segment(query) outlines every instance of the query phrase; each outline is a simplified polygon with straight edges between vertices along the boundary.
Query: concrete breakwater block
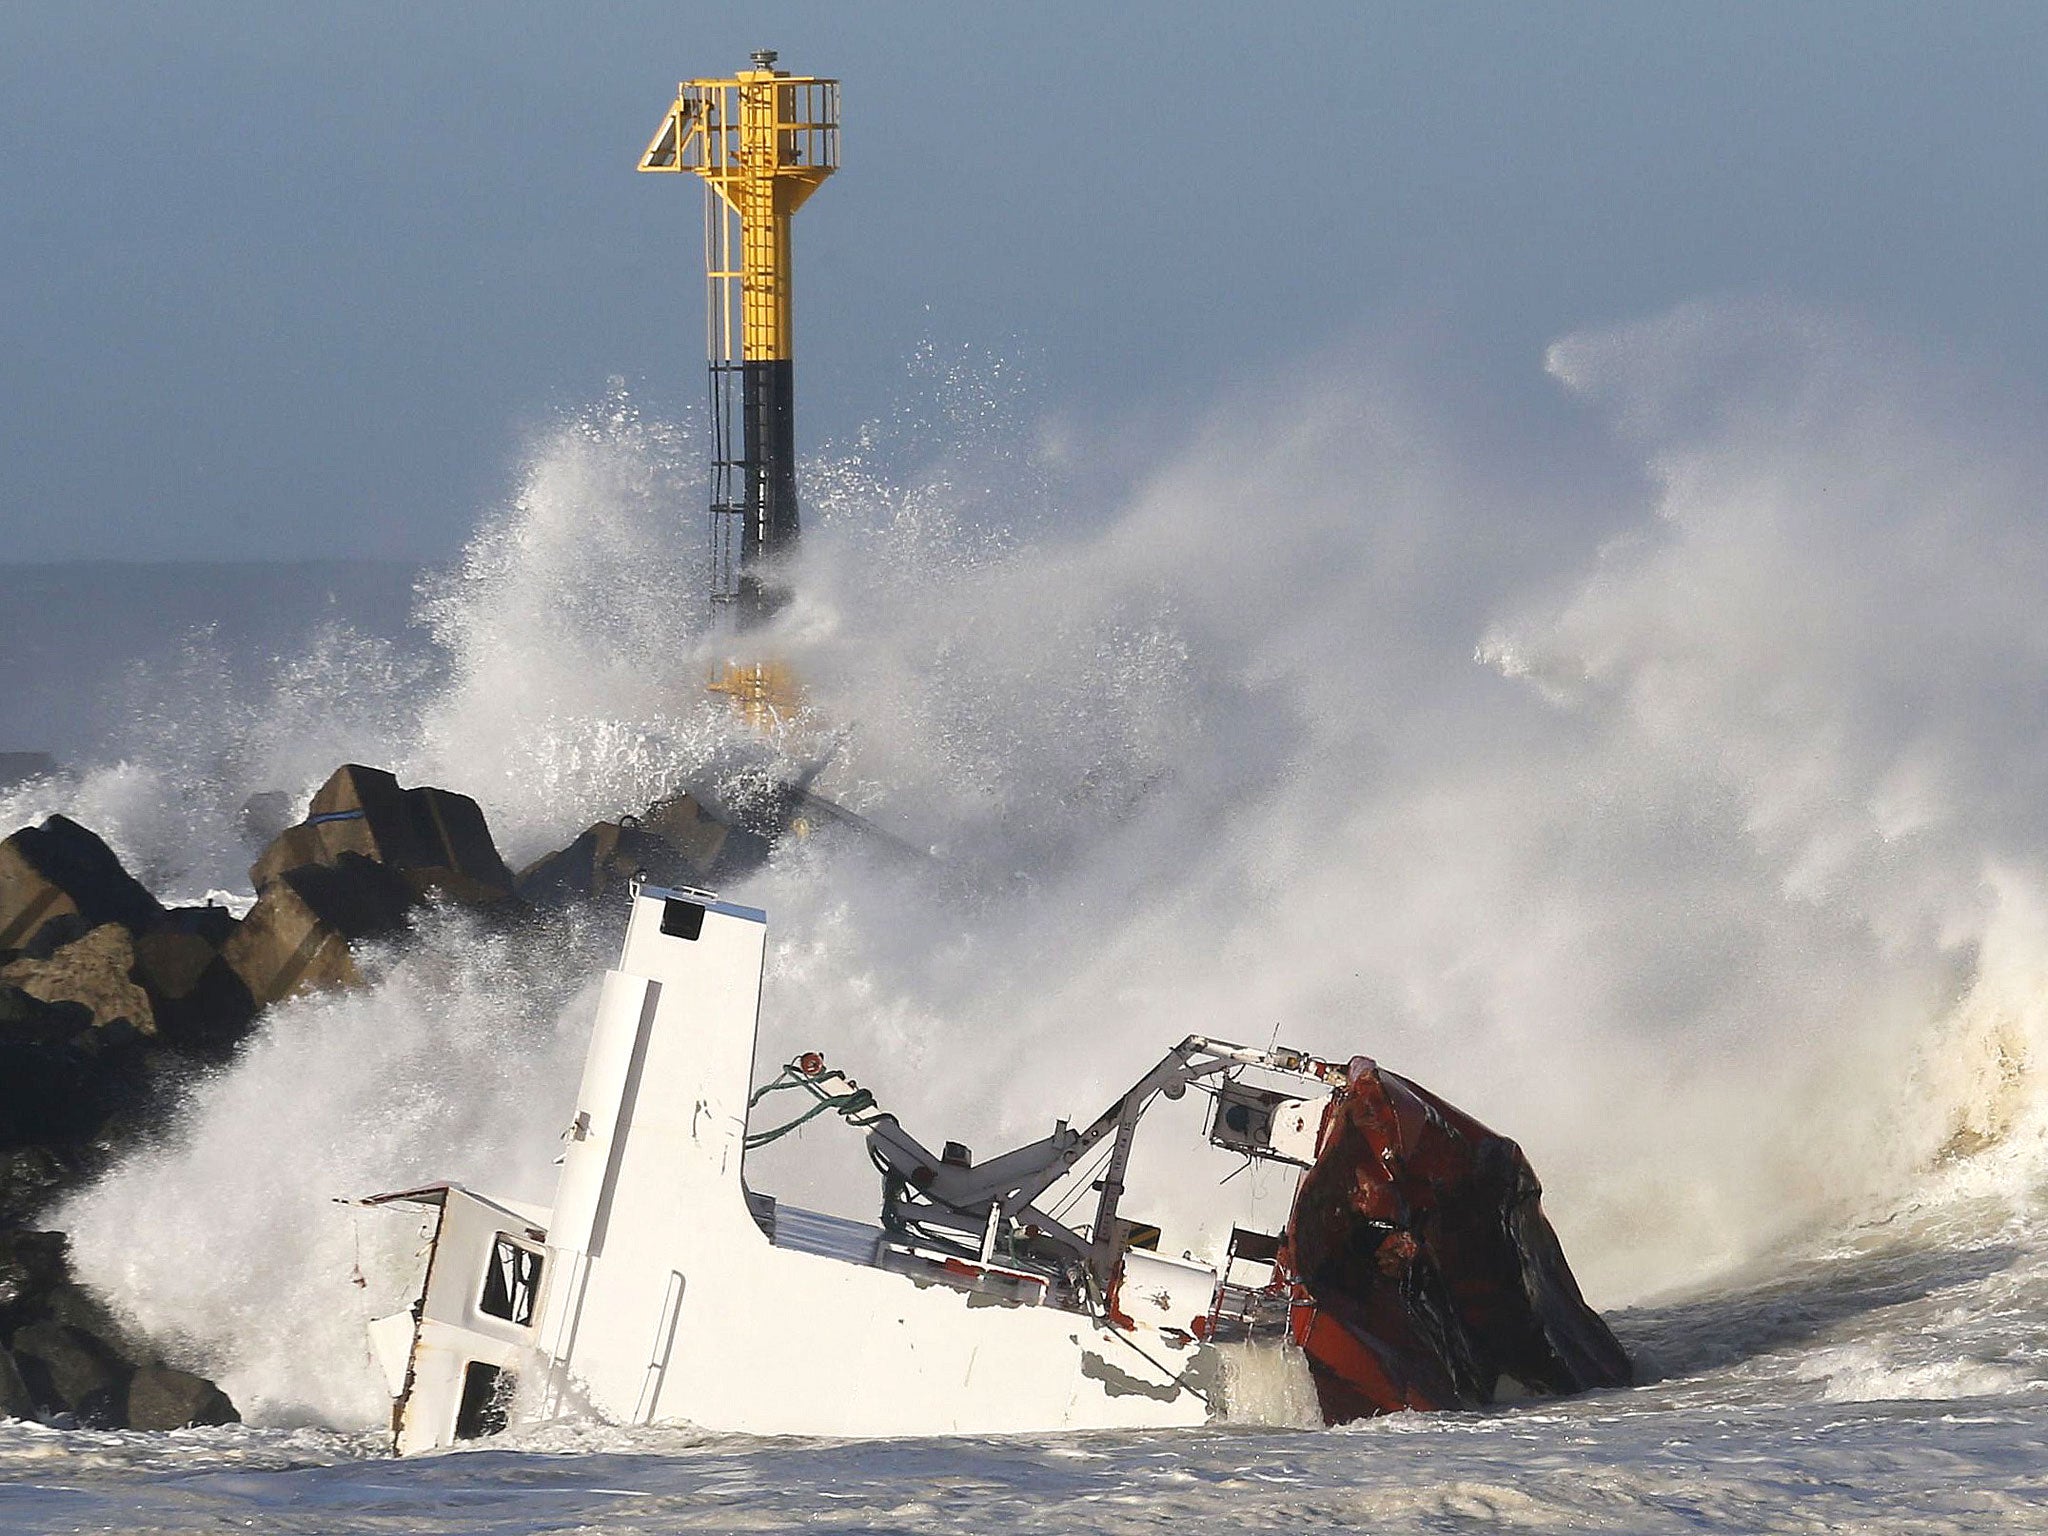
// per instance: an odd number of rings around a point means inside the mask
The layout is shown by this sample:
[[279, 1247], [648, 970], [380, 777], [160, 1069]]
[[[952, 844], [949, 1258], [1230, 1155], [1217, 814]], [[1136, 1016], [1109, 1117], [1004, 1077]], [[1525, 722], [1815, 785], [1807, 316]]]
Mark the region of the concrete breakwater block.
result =
[[0, 1414], [111, 1428], [168, 1428], [235, 1421], [234, 1405], [211, 1382], [160, 1359], [121, 1331], [68, 1276], [61, 1236], [20, 1230], [36, 1213], [162, 1124], [195, 1064], [225, 1059], [247, 1034], [257, 1008], [304, 989], [357, 983], [356, 943], [402, 932], [423, 899], [467, 901], [523, 912], [476, 801], [438, 789], [403, 790], [389, 773], [349, 764], [325, 784], [305, 822], [284, 830], [258, 861], [261, 889], [246, 922], [217, 906], [168, 909], [127, 872], [102, 839], [61, 815], [0, 840]]
[[125, 1427], [136, 1430], [168, 1430], [200, 1425], [215, 1426], [240, 1422], [240, 1414], [226, 1394], [208, 1379], [161, 1364], [144, 1364], [135, 1369], [126, 1384], [123, 1403]]
[[165, 923], [136, 940], [132, 976], [150, 998], [158, 1033], [168, 1044], [208, 1060], [222, 1060], [247, 1033], [257, 1007], [253, 996], [221, 952], [241, 925], [224, 907], [171, 908]]
[[[751, 858], [761, 840], [711, 815], [694, 795], [683, 791], [657, 801], [638, 819], [640, 828], [673, 849], [700, 878], [708, 879], [732, 862], [729, 853]], [[758, 851], [765, 857], [765, 846]]]
[[520, 898], [536, 907], [553, 909], [622, 892], [636, 874], [657, 884], [708, 887], [757, 867], [767, 857], [768, 839], [714, 817], [686, 791], [657, 801], [644, 815], [594, 823], [566, 847], [539, 858], [518, 873], [515, 888]]
[[161, 1034], [175, 1045], [194, 1047], [217, 1058], [245, 1033], [254, 1010], [250, 995], [218, 956], [237, 924], [231, 913], [219, 907], [166, 908], [124, 869], [109, 847], [91, 831], [60, 815], [20, 830], [0, 843], [0, 985], [47, 1003], [80, 1003], [97, 1028], [123, 1022], [145, 1035]]
[[603, 820], [592, 825], [566, 847], [543, 856], [517, 874], [515, 887], [520, 897], [538, 907], [558, 908], [623, 890], [636, 873], [643, 871], [658, 884], [696, 884], [696, 870], [663, 840], [638, 827]]
[[251, 868], [251, 879], [258, 891], [283, 872], [311, 865], [335, 865], [344, 855], [353, 855], [400, 872], [418, 896], [434, 891], [471, 904], [503, 899], [513, 892], [514, 879], [498, 852], [480, 807], [473, 798], [434, 787], [402, 788], [393, 773], [349, 763], [336, 771], [313, 797], [305, 820], [282, 831]]
[[123, 866], [101, 838], [67, 817], [55, 814], [36, 827], [22, 828], [0, 843], [0, 949], [45, 954], [105, 923], [119, 923], [133, 933], [144, 932], [164, 919], [165, 909]]
[[89, 1145], [103, 1138], [110, 1121], [133, 1096], [141, 1076], [140, 1032], [124, 1020], [102, 1027], [80, 1002], [46, 1002], [10, 985], [0, 983], [0, 1166], [0, 1220], [31, 1207], [42, 1190], [65, 1173], [64, 1149]]
[[135, 981], [136, 947], [134, 933], [117, 922], [100, 924], [81, 937], [54, 950], [47, 958], [23, 957], [0, 967], [0, 983], [17, 988], [31, 997], [48, 1003], [73, 1002], [87, 1009], [94, 1027], [105, 1028], [122, 1021], [145, 1035], [156, 1032], [155, 1010], [148, 993]]
[[257, 901], [222, 948], [222, 958], [259, 1008], [303, 991], [355, 985], [360, 979], [351, 944], [403, 931], [418, 894], [401, 872], [353, 852], [339, 855], [332, 864], [309, 864], [275, 873], [263, 886]]
[[514, 878], [499, 854], [480, 806], [470, 797], [431, 786], [405, 788], [386, 770], [346, 763], [313, 796], [305, 819], [280, 831], [250, 869], [259, 899], [222, 947], [222, 957], [258, 1008], [310, 989], [355, 985], [360, 980], [353, 945], [405, 931], [412, 909], [429, 898], [496, 908], [515, 906]]
[[0, 1222], [21, 1220], [106, 1162], [138, 1128], [155, 1122], [188, 1064], [223, 1060], [246, 1034], [254, 1011], [249, 993], [218, 953], [237, 927], [229, 911], [213, 907], [166, 909], [126, 871], [105, 843], [88, 830], [58, 815], [0, 841], [0, 921], [10, 941], [0, 952]]
[[134, 1338], [71, 1276], [67, 1241], [60, 1232], [0, 1231], [0, 1415], [68, 1420], [90, 1428], [163, 1430], [238, 1422], [240, 1415], [230, 1400], [212, 1382], [157, 1359], [144, 1343]]

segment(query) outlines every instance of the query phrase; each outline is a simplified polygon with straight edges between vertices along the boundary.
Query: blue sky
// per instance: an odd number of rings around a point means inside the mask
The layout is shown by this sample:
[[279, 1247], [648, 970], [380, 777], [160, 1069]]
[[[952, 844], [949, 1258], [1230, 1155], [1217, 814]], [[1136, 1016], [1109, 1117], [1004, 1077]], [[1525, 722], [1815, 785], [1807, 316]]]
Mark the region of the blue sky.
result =
[[916, 347], [1015, 361], [1044, 409], [1111, 436], [1122, 422], [1171, 422], [1364, 336], [1422, 335], [1444, 371], [1540, 425], [1552, 405], [1539, 360], [1548, 340], [1704, 295], [1761, 290], [1845, 310], [2033, 390], [2048, 382], [2048, 325], [2038, 289], [2048, 260], [2048, 7], [1852, 5], [698, 5], [17, 4], [0, 8], [0, 284], [0, 559], [445, 557], [513, 483], [533, 428], [600, 396], [617, 375], [654, 411], [681, 412], [702, 390], [697, 188], [631, 170], [678, 77], [736, 69], [752, 47], [778, 47], [785, 67], [844, 79], [844, 170], [798, 221], [800, 434], [812, 447], [892, 408]]

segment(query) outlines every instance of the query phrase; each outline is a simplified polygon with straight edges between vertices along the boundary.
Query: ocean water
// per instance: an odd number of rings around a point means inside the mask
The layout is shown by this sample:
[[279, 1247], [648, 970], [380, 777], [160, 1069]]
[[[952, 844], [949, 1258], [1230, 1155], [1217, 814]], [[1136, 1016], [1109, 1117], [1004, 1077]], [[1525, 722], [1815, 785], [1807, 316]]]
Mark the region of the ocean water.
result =
[[[921, 1132], [994, 1150], [1096, 1109], [1187, 1032], [1377, 1057], [1522, 1141], [1579, 1279], [1644, 1365], [1632, 1391], [1317, 1431], [1237, 1423], [1173, 1434], [871, 1444], [759, 1441], [563, 1421], [405, 1464], [381, 1456], [385, 1400], [360, 1325], [395, 1304], [415, 1231], [335, 1199], [446, 1176], [543, 1204], [616, 914], [588, 912], [545, 941], [494, 936], [441, 912], [359, 992], [279, 1008], [231, 1068], [195, 1086], [177, 1126], [58, 1212], [88, 1280], [175, 1360], [218, 1378], [250, 1424], [159, 1438], [0, 1424], [0, 1525], [25, 1530], [1261, 1529], [1959, 1532], [2046, 1529], [2048, 1033], [2048, 550], [2039, 406], [1837, 317], [1751, 301], [1700, 304], [1554, 344], [1544, 366], [1584, 431], [1539, 449], [1399, 359], [1334, 357], [1275, 397], [1227, 402], [1107, 506], [1087, 502], [1092, 450], [967, 375], [930, 380], [923, 406], [807, 467], [807, 548], [776, 641], [804, 678], [821, 723], [791, 748], [827, 764], [819, 785], [925, 855], [830, 832], [786, 847], [736, 895], [772, 917], [760, 1066], [817, 1046]], [[74, 773], [0, 795], [0, 821], [70, 810], [171, 895], [244, 883], [234, 809], [255, 788], [305, 794], [344, 758], [476, 794], [515, 864], [668, 787], [771, 771], [700, 687], [720, 643], [698, 623], [697, 488], [686, 437], [614, 398], [542, 435], [457, 569], [421, 593], [418, 631], [395, 638], [332, 624], [254, 685], [199, 662]], [[867, 1215], [874, 1176], [843, 1128], [820, 1125], [769, 1148], [749, 1177], [800, 1204]], [[1218, 1238], [1218, 1202], [1263, 1192], [1189, 1190], [1168, 1143], [1134, 1171], [1132, 1205], [1198, 1251]]]

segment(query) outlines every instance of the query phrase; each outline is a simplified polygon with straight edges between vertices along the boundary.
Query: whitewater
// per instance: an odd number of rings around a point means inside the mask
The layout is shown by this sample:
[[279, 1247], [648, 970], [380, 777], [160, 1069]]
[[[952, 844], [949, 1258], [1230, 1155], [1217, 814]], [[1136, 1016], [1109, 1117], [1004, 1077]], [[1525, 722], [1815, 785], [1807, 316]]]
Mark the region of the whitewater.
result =
[[[441, 910], [358, 991], [276, 1008], [230, 1067], [194, 1085], [176, 1126], [55, 1212], [87, 1281], [173, 1360], [218, 1379], [250, 1423], [153, 1437], [0, 1423], [0, 1524], [12, 1530], [1025, 1530], [2036, 1531], [2048, 1528], [2048, 1090], [2048, 539], [2040, 403], [1843, 316], [1749, 298], [1698, 303], [1549, 348], [1555, 438], [1517, 431], [1402, 348], [1356, 343], [1229, 398], [1176, 442], [1096, 442], [999, 369], [930, 365], [912, 405], [805, 467], [806, 547], [776, 637], [830, 734], [829, 793], [929, 857], [826, 831], [784, 846], [736, 895], [772, 917], [759, 1067], [820, 1046], [913, 1125], [995, 1147], [1096, 1109], [1187, 1032], [1378, 1058], [1521, 1141], [1580, 1281], [1640, 1363], [1632, 1391], [1310, 1431], [1273, 1419], [1183, 1433], [877, 1443], [754, 1441], [568, 1420], [402, 1464], [380, 1452], [388, 1406], [361, 1324], [393, 1307], [413, 1231], [335, 1200], [443, 1176], [545, 1204], [617, 912], [584, 913], [541, 950]], [[701, 687], [718, 642], [702, 629], [693, 438], [616, 395], [535, 439], [513, 495], [422, 597], [411, 638], [329, 627], [253, 688], [198, 634], [110, 729], [102, 761], [0, 795], [7, 828], [62, 810], [98, 830], [154, 890], [185, 898], [247, 886], [235, 812], [253, 790], [307, 792], [346, 759], [476, 795], [514, 866], [672, 788], [775, 771]], [[873, 1174], [824, 1124], [766, 1149], [749, 1180], [805, 1205], [871, 1215]]]

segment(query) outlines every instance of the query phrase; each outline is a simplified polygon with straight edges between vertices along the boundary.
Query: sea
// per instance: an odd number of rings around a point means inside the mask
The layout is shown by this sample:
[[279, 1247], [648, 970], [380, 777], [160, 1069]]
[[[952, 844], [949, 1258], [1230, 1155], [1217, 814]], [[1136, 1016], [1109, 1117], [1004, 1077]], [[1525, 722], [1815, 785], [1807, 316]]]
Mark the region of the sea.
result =
[[[171, 1124], [53, 1211], [86, 1282], [169, 1359], [218, 1380], [246, 1422], [158, 1435], [0, 1422], [0, 1529], [25, 1532], [1144, 1531], [2039, 1532], [2048, 1519], [2048, 530], [2040, 404], [1860, 321], [1743, 296], [1558, 339], [1540, 361], [1541, 431], [1404, 356], [1344, 347], [1153, 442], [1103, 441], [971, 365], [923, 380], [906, 410], [804, 465], [805, 544], [768, 640], [804, 682], [807, 713], [769, 745], [702, 687], [733, 641], [707, 620], [695, 436], [616, 392], [539, 429], [445, 567], [0, 567], [10, 645], [46, 647], [0, 691], [0, 751], [50, 751], [56, 771], [0, 790], [0, 826], [64, 811], [91, 826], [166, 900], [247, 899], [247, 797], [276, 790], [298, 803], [346, 760], [475, 795], [514, 867], [684, 784], [732, 794], [792, 768], [887, 836], [823, 825], [726, 893], [770, 913], [759, 1072], [818, 1048], [920, 1133], [996, 1150], [1095, 1111], [1187, 1033], [1378, 1059], [1521, 1142], [1578, 1279], [1639, 1364], [1632, 1389], [1321, 1428], [1282, 1402], [1195, 1430], [903, 1441], [776, 1440], [567, 1417], [404, 1462], [387, 1454], [389, 1402], [361, 1328], [397, 1302], [418, 1231], [353, 1198], [444, 1177], [545, 1205], [618, 909], [598, 904], [535, 936], [433, 909], [404, 943], [365, 955], [368, 985], [274, 1008], [230, 1064], [191, 1083]], [[1172, 1140], [1134, 1164], [1130, 1208], [1197, 1254], [1276, 1186], [1198, 1177]], [[759, 1152], [749, 1181], [819, 1210], [869, 1217], [878, 1191], [853, 1133], [822, 1121]]]

